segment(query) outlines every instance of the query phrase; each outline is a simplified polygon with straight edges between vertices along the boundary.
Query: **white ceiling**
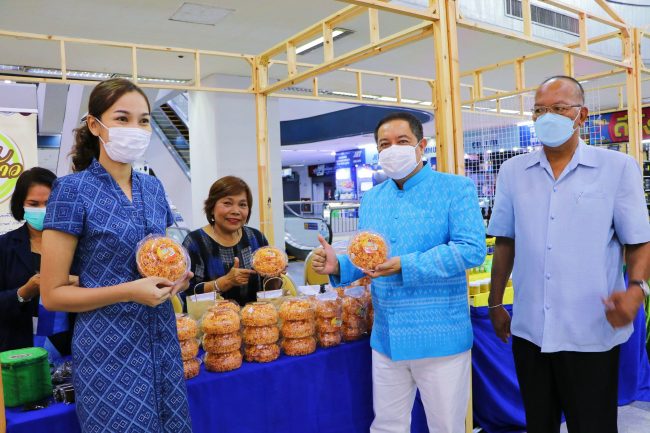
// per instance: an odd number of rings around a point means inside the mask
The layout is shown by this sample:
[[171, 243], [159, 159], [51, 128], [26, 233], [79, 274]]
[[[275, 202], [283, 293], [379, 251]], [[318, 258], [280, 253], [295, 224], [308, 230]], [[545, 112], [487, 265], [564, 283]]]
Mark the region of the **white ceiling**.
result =
[[[214, 26], [169, 21], [169, 17], [182, 5], [183, 0], [1, 0], [0, 5], [0, 29], [5, 30], [157, 45], [258, 54], [315, 22], [344, 7], [345, 3], [332, 0], [192, 0], [197, 3], [235, 10]], [[540, 48], [514, 40], [459, 28], [459, 58], [461, 72], [538, 51]], [[355, 68], [435, 78], [433, 41], [429, 38], [354, 64]], [[68, 44], [67, 55], [70, 69], [130, 73], [130, 57], [129, 50], [101, 48]], [[58, 45], [50, 42], [35, 43], [0, 37], [0, 63], [58, 68]], [[192, 61], [190, 55], [180, 59], [176, 54], [152, 54], [139, 51], [140, 75], [173, 78], [192, 78]], [[282, 152], [285, 164], [332, 162], [331, 151], [355, 148], [362, 141], [372, 142], [372, 137], [357, 137], [303, 147], [309, 152]], [[350, 106], [345, 104], [283, 100], [280, 105], [282, 120], [313, 116]], [[548, 76], [562, 71], [562, 56], [550, 56], [526, 66], [526, 83], [535, 84]], [[367, 18], [362, 16], [343, 25], [356, 32], [334, 43], [336, 52], [353, 49], [367, 43]], [[336, 72], [319, 78], [322, 89], [354, 91], [354, 76]], [[249, 72], [245, 62], [237, 61], [207, 63], [202, 68], [202, 74], [216, 72], [245, 75]], [[381, 12], [380, 25], [382, 35], [416, 24], [415, 20]], [[364, 81], [364, 92], [391, 95], [395, 84], [384, 77]], [[501, 88], [512, 88], [513, 76], [508, 72], [501, 71], [484, 76], [484, 85]], [[410, 84], [403, 84], [403, 98], [430, 100], [428, 89]], [[576, 74], [586, 74], [608, 68], [576, 59]], [[613, 104], [617, 92], [603, 92], [593, 99], [601, 107]], [[322, 51], [318, 49], [306, 55], [297, 57], [300, 62], [321, 62]], [[280, 66], [270, 69], [273, 77], [281, 77]], [[619, 76], [599, 83], [622, 81], [625, 77]]]

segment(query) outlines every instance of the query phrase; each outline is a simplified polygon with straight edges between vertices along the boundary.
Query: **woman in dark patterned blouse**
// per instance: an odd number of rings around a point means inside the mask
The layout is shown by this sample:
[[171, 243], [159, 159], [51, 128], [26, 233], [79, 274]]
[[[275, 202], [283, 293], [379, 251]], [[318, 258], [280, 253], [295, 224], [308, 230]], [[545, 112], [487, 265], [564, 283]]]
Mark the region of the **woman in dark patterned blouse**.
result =
[[[199, 293], [216, 291], [225, 298], [234, 300], [241, 305], [256, 300], [258, 291], [262, 290], [262, 280], [252, 269], [252, 256], [258, 248], [268, 245], [268, 241], [260, 231], [245, 225], [249, 222], [252, 203], [252, 193], [245, 181], [235, 176], [226, 176], [216, 181], [211, 187], [203, 208], [209, 224], [188, 234], [183, 243], [190, 255], [192, 271], [194, 276], [190, 283], [190, 289], [185, 295], [193, 293], [192, 286]], [[275, 285], [269, 284], [266, 289], [273, 289]]]

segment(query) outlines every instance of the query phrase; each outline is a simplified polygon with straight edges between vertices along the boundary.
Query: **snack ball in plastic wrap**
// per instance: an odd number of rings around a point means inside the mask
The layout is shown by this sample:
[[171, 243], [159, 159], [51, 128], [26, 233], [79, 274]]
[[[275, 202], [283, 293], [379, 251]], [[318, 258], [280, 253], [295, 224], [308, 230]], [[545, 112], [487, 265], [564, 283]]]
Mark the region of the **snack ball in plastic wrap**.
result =
[[184, 370], [184, 375], [185, 379], [190, 379], [198, 375], [200, 370], [200, 360], [196, 358], [192, 358], [183, 362]]
[[171, 238], [158, 235], [148, 235], [138, 243], [136, 250], [136, 260], [138, 270], [143, 277], [158, 277], [165, 278], [173, 282], [179, 281], [190, 269], [190, 261], [189, 256], [185, 248], [180, 244]]
[[258, 274], [264, 277], [276, 277], [280, 276], [288, 264], [288, 259], [287, 254], [277, 248], [269, 246], [265, 246], [255, 251], [252, 260], [252, 267]]
[[196, 338], [199, 330], [197, 322], [185, 314], [176, 314], [176, 320], [177, 332], [179, 341], [182, 341]]
[[371, 271], [378, 265], [383, 263], [387, 260], [389, 252], [387, 243], [381, 235], [368, 231], [363, 231], [356, 234], [351, 240], [348, 246], [348, 255], [353, 265], [362, 270]]

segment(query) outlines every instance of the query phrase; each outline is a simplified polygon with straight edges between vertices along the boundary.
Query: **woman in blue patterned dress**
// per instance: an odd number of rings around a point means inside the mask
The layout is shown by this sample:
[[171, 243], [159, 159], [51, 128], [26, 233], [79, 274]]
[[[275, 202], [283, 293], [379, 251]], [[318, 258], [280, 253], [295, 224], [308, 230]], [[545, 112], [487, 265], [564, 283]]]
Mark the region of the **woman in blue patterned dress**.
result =
[[[162, 185], [156, 178], [132, 171], [131, 163], [143, 156], [151, 135], [149, 102], [141, 89], [125, 79], [111, 79], [98, 84], [90, 95], [88, 114], [85, 124], [76, 130], [76, 140], [72, 158], [75, 174], [57, 179], [48, 203], [43, 235], [42, 294], [44, 306], [50, 310], [78, 312], [72, 343], [77, 412], [83, 432], [160, 432], [168, 433], [191, 432], [186, 390], [173, 310], [169, 298], [187, 287], [191, 272], [176, 284], [161, 278], [140, 278], [136, 266], [135, 254], [136, 244], [148, 234], [163, 234], [173, 221]], [[79, 271], [79, 288], [68, 284], [69, 269], [74, 263]]]

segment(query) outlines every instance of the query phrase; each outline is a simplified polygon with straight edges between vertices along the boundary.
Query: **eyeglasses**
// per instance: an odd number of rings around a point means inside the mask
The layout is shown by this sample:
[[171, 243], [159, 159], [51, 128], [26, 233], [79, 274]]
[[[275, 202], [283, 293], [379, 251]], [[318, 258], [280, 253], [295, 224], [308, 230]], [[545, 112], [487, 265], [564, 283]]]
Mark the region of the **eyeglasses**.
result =
[[551, 106], [534, 106], [532, 110], [533, 115], [537, 117], [545, 114], [549, 112], [560, 115], [563, 115], [568, 112], [571, 108], [575, 108], [582, 107], [582, 105], [573, 105], [555, 104]]

